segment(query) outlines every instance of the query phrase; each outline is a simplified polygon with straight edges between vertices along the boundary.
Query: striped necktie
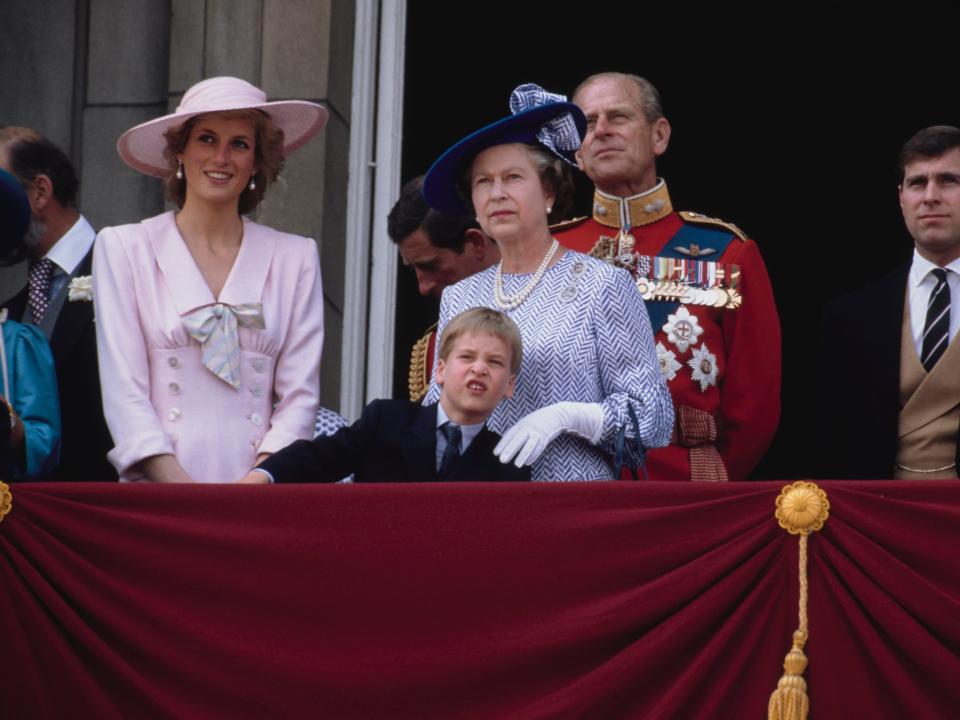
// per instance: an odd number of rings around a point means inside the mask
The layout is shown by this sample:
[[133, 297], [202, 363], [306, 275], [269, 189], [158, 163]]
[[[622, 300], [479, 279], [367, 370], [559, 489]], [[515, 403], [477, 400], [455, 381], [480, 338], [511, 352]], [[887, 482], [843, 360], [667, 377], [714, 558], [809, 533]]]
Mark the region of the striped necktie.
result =
[[921, 362], [927, 373], [931, 371], [946, 349], [949, 343], [950, 317], [950, 290], [947, 280], [947, 271], [941, 268], [937, 268], [931, 271], [937, 277], [937, 283], [929, 298], [924, 328], [921, 355]]

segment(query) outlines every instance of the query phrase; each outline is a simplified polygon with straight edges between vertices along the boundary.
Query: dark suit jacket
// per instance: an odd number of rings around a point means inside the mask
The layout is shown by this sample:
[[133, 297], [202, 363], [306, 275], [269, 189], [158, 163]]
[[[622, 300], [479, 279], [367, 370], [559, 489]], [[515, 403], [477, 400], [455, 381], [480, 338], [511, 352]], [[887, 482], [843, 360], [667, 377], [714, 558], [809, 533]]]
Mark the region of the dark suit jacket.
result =
[[[50, 339], [58, 383], [62, 422], [61, 460], [55, 471], [44, 479], [62, 481], [90, 481], [117, 480], [116, 472], [106, 459], [106, 455], [113, 445], [103, 414], [97, 358], [93, 303], [82, 301], [72, 302], [66, 301], [62, 306]], [[29, 288], [25, 287], [5, 304], [13, 320], [22, 320], [27, 307]], [[75, 271], [74, 275], [90, 275], [92, 271], [92, 248]]]
[[819, 356], [819, 396], [817, 414], [823, 421], [821, 428], [811, 428], [811, 432], [821, 434], [819, 473], [824, 478], [880, 479], [893, 477], [898, 443], [898, 421], [900, 409], [900, 360], [902, 327], [908, 269], [907, 265], [864, 288], [829, 303], [824, 309]]
[[[355, 482], [402, 482], [437, 481], [436, 458], [436, 404], [424, 406], [405, 400], [376, 400], [365, 408], [360, 419], [350, 427], [342, 428], [332, 436], [321, 436], [311, 441], [298, 441], [269, 457], [259, 466], [271, 474], [276, 482], [334, 482], [353, 473]], [[444, 481], [525, 481], [530, 479], [529, 468], [518, 469], [513, 464], [503, 464], [492, 452], [501, 436], [483, 427]]]

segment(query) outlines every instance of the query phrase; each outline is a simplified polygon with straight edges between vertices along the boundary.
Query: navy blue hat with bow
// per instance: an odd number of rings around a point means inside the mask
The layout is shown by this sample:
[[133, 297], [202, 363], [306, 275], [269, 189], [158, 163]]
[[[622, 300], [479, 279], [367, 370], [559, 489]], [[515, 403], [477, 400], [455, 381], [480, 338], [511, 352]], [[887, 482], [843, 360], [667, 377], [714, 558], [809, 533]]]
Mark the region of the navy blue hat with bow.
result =
[[586, 120], [582, 111], [562, 95], [550, 93], [533, 83], [519, 86], [512, 92], [510, 100], [511, 115], [486, 126], [455, 143], [437, 159], [426, 174], [423, 184], [423, 195], [429, 205], [439, 211], [456, 215], [469, 214], [469, 209], [457, 189], [457, 180], [464, 168], [481, 151], [494, 146], [513, 143], [540, 144], [571, 165], [576, 165], [575, 156], [586, 130]]

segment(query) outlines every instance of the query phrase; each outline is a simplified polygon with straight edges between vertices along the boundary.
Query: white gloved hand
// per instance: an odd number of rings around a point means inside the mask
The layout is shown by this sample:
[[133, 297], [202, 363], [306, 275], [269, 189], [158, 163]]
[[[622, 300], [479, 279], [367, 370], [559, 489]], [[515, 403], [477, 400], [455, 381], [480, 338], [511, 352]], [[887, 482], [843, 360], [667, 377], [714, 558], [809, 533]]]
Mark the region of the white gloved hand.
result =
[[563, 432], [573, 433], [595, 444], [600, 440], [603, 424], [603, 410], [601, 405], [596, 403], [558, 402], [535, 411], [522, 418], [507, 431], [493, 451], [503, 463], [508, 463], [515, 458], [514, 463], [518, 467], [533, 463], [540, 457], [547, 445]]

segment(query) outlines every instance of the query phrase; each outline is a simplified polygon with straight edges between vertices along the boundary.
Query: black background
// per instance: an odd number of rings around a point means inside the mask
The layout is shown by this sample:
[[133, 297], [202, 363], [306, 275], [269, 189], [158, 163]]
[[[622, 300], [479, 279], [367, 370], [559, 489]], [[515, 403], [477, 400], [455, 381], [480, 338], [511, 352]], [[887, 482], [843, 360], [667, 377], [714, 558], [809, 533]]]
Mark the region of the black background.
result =
[[[815, 408], [817, 329], [822, 302], [863, 284], [909, 259], [912, 246], [898, 209], [896, 157], [903, 142], [918, 129], [933, 124], [958, 124], [958, 41], [937, 34], [950, 28], [929, 6], [915, 6], [880, 33], [875, 15], [854, 17], [841, 24], [831, 8], [792, 15], [707, 18], [695, 11], [670, 13], [636, 4], [626, 13], [602, 4], [586, 7], [580, 18], [542, 17], [536, 10], [556, 10], [546, 5], [523, 10], [507, 5], [443, 5], [410, 0], [408, 7], [402, 180], [421, 174], [444, 149], [464, 135], [509, 113], [507, 99], [514, 86], [529, 81], [569, 95], [580, 80], [595, 72], [614, 70], [641, 74], [658, 86], [673, 131], [667, 152], [658, 163], [658, 174], [667, 179], [675, 209], [697, 211], [735, 223], [759, 243], [774, 287], [783, 331], [783, 412], [777, 438], [755, 477], [788, 479], [809, 474], [818, 414], [830, 408]], [[412, 270], [399, 268], [394, 396], [405, 397], [409, 347], [437, 316], [438, 303], [418, 296]], [[579, 172], [576, 216], [589, 213], [591, 185]]]

